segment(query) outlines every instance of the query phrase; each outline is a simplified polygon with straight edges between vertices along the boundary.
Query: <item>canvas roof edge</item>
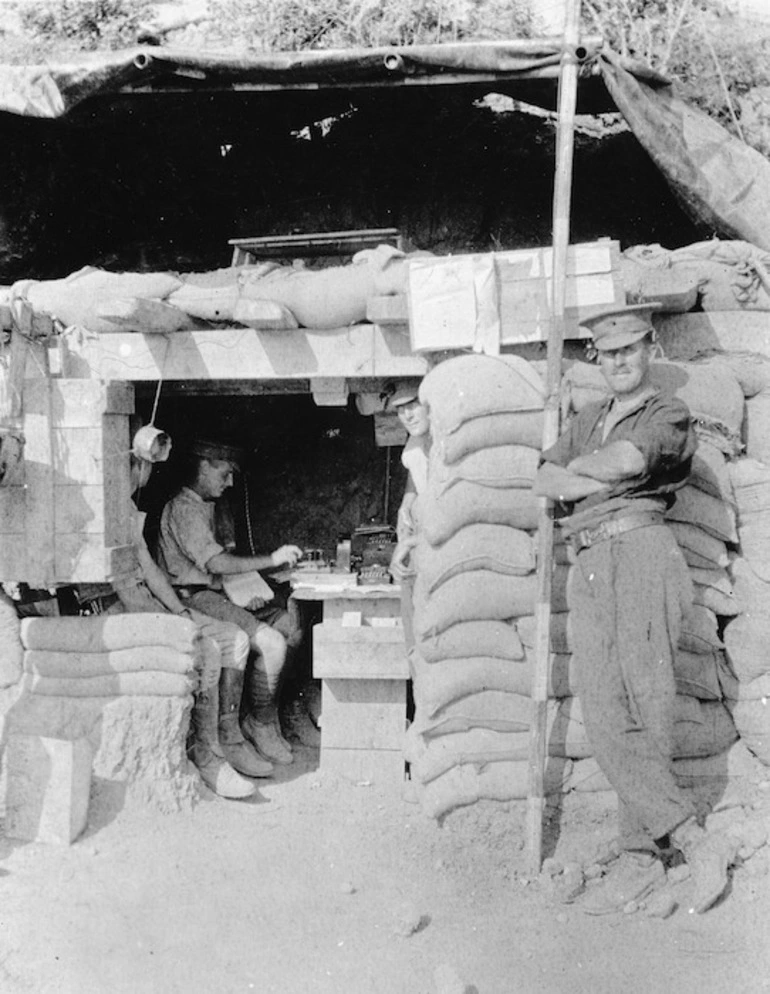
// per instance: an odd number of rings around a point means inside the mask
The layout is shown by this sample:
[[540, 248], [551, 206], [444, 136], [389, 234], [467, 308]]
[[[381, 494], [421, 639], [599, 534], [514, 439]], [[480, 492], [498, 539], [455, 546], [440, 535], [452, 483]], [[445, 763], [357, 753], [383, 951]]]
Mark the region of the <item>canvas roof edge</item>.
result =
[[[30, 117], [59, 119], [87, 100], [131, 95], [210, 92], [235, 93], [348, 89], [387, 89], [421, 86], [478, 84], [524, 80], [549, 82], [555, 91], [563, 47], [559, 37], [360, 49], [270, 53], [245, 57], [214, 52], [206, 53], [151, 47], [142, 47], [92, 56], [84, 54], [65, 61], [34, 65], [0, 65], [0, 111]], [[581, 37], [575, 51], [580, 63], [588, 70], [604, 46], [601, 36]]]

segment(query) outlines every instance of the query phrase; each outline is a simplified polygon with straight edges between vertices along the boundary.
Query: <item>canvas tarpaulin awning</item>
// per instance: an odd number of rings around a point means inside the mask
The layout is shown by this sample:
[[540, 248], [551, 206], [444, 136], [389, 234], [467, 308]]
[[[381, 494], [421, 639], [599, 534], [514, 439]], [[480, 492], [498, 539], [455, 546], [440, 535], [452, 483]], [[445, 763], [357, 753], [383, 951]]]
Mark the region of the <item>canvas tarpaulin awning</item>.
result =
[[[546, 79], [553, 83], [558, 77], [562, 48], [556, 39], [393, 47], [343, 51], [312, 51], [243, 56], [193, 53], [150, 47], [90, 57], [81, 55], [78, 61], [35, 65], [0, 65], [0, 110], [31, 117], [60, 118], [86, 99], [129, 91], [175, 92], [184, 89], [189, 91], [327, 88], [440, 82], [447, 80], [472, 82], [475, 78]], [[583, 39], [578, 53], [581, 61], [593, 58], [601, 46], [601, 38]]]
[[599, 64], [609, 92], [638, 140], [661, 171], [687, 213], [699, 223], [724, 237], [746, 241], [766, 250], [770, 250], [770, 162], [760, 153], [732, 135], [715, 120], [678, 98], [672, 85], [660, 85], [652, 74], [628, 71], [612, 53], [606, 52], [599, 56]]

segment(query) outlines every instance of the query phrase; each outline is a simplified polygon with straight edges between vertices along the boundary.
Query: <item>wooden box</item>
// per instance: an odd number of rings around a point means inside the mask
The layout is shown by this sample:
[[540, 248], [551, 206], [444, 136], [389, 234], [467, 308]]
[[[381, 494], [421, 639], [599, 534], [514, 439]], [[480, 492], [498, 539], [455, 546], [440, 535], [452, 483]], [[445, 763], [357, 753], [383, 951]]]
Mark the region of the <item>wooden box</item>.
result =
[[[553, 252], [551, 248], [534, 248], [522, 250], [409, 260], [408, 295], [411, 346], [414, 352], [465, 349], [497, 354], [501, 346], [547, 340], [550, 326], [553, 279]], [[588, 333], [578, 326], [579, 319], [602, 306], [622, 305], [626, 299], [622, 280], [619, 243], [608, 239], [570, 246], [568, 253], [566, 287], [565, 338], [588, 338]]]
[[396, 786], [404, 782], [403, 740], [406, 727], [406, 690], [409, 673], [402, 625], [363, 625], [348, 627], [334, 621], [313, 626], [313, 675], [322, 679], [321, 768], [351, 780]]

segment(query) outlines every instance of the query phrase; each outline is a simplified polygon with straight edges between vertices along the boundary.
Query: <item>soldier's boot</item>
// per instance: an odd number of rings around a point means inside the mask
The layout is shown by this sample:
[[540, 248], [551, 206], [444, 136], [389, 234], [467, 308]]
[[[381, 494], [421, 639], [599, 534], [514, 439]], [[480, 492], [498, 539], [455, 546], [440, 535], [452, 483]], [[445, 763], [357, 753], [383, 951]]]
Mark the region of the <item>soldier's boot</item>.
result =
[[216, 687], [211, 691], [201, 692], [196, 696], [191, 715], [191, 740], [188, 747], [188, 757], [198, 770], [201, 778], [208, 788], [221, 797], [231, 799], [242, 799], [253, 795], [256, 788], [252, 783], [240, 776], [224, 758], [218, 743], [218, 705]]
[[281, 725], [288, 739], [295, 739], [302, 745], [313, 748], [320, 748], [321, 742], [321, 733], [311, 719], [304, 700], [298, 696], [283, 706], [281, 713]]
[[671, 833], [671, 840], [682, 853], [689, 868], [693, 885], [693, 892], [691, 912], [702, 913], [710, 909], [722, 896], [728, 885], [728, 871], [736, 856], [736, 844], [726, 837], [712, 834], [699, 826], [695, 818], [691, 817]]
[[241, 724], [243, 734], [261, 755], [273, 763], [281, 765], [290, 765], [294, 758], [291, 748], [276, 727], [278, 724], [277, 709], [261, 709], [259, 719], [253, 711], [244, 717]]
[[259, 778], [271, 777], [273, 770], [272, 763], [258, 754], [250, 743], [246, 741], [240, 727], [239, 718], [244, 681], [244, 672], [230, 668], [223, 668], [219, 679], [219, 743], [224, 756], [236, 771], [246, 777]]

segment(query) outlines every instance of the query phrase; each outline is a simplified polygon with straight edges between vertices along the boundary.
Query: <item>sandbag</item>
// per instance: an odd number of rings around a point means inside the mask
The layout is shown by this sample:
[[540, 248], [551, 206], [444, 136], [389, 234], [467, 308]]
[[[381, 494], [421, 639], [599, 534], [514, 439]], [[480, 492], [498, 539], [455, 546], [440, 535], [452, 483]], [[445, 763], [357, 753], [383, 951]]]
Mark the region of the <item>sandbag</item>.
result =
[[[674, 757], [678, 758], [713, 755], [725, 749], [739, 737], [730, 713], [721, 701], [702, 702], [694, 698], [677, 695], [675, 700]], [[549, 703], [549, 711], [547, 725], [547, 746], [549, 755], [580, 759], [592, 756], [593, 750], [583, 724], [582, 709], [579, 698], [575, 697]]]
[[178, 288], [169, 295], [168, 302], [192, 317], [213, 322], [232, 322], [234, 310], [240, 298], [240, 289], [237, 277], [233, 276], [231, 280], [214, 285], [210, 282], [200, 284], [190, 277]]
[[444, 583], [433, 593], [428, 595], [418, 574], [414, 596], [414, 630], [419, 641], [439, 634], [457, 623], [492, 619], [503, 620], [533, 613], [537, 590], [537, 577], [533, 574], [526, 576], [505, 576], [485, 570], [474, 570], [451, 578]]
[[173, 696], [182, 697], [192, 693], [195, 687], [195, 682], [184, 674], [156, 671], [116, 673], [106, 675], [71, 679], [58, 677], [47, 677], [26, 673], [23, 678], [23, 686], [26, 692], [37, 695], [70, 698], [97, 698], [117, 696]]
[[735, 596], [742, 613], [727, 623], [724, 630], [724, 640], [730, 665], [740, 681], [748, 682], [770, 671], [770, 585], [759, 577], [745, 559], [735, 558], [732, 571]]
[[531, 669], [524, 661], [514, 662], [497, 658], [476, 656], [463, 659], [451, 659], [436, 663], [427, 663], [416, 651], [410, 658], [414, 697], [416, 706], [425, 716], [432, 717], [442, 708], [453, 702], [474, 694], [490, 690], [529, 696], [531, 681]]
[[475, 353], [454, 357], [438, 364], [422, 379], [419, 392], [420, 401], [430, 408], [431, 429], [434, 439], [455, 432], [466, 422], [492, 414], [509, 414], [522, 411], [542, 410], [544, 403], [544, 386], [540, 377], [527, 361], [516, 355], [493, 356]]
[[95, 310], [98, 317], [112, 324], [114, 331], [129, 331], [145, 333], [168, 333], [190, 328], [192, 323], [189, 314], [166, 302], [138, 297], [113, 298], [97, 305]]
[[[456, 766], [423, 787], [419, 794], [420, 803], [425, 813], [438, 820], [456, 809], [483, 800], [506, 801], [527, 799], [529, 786], [529, 764], [522, 760], [493, 762], [480, 769], [473, 764]], [[551, 759], [546, 764], [544, 774], [544, 790], [547, 795], [559, 794], [564, 790], [571, 771], [571, 760]]]
[[11, 598], [0, 588], [0, 690], [17, 683], [22, 675], [24, 651], [20, 635], [21, 622], [17, 614], [16, 607]]
[[716, 616], [714, 612], [702, 606], [693, 604], [683, 615], [679, 644], [680, 648], [693, 653], [710, 653], [715, 649], [721, 649], [724, 644], [718, 634], [718, 625]]
[[730, 566], [730, 558], [725, 542], [709, 534], [697, 525], [673, 521], [669, 521], [668, 525], [675, 537], [685, 559], [689, 566], [701, 569], [724, 568]]
[[115, 332], [114, 323], [99, 315], [99, 306], [120, 298], [147, 298], [162, 301], [181, 285], [181, 280], [174, 273], [111, 273], [91, 267], [85, 267], [63, 279], [42, 281], [30, 281], [23, 291], [34, 310], [50, 314], [66, 326], [75, 325], [97, 332]]
[[433, 443], [436, 457], [448, 464], [453, 464], [464, 457], [483, 449], [512, 445], [521, 445], [539, 449], [542, 444], [544, 416], [542, 410], [531, 410], [512, 413], [497, 413], [475, 418], [463, 424], [453, 433], [434, 437]]
[[727, 780], [742, 780], [752, 783], [762, 782], [766, 775], [763, 765], [749, 749], [743, 740], [739, 739], [721, 753], [706, 757], [683, 758], [674, 760], [673, 767], [675, 778], [680, 787], [696, 787], [711, 783], [720, 785], [723, 794]]
[[507, 732], [528, 731], [531, 722], [532, 704], [531, 699], [523, 695], [493, 690], [479, 692], [450, 703], [434, 715], [429, 715], [418, 706], [412, 726], [414, 733], [423, 736], [426, 740], [474, 728], [486, 728], [494, 731]]
[[422, 749], [409, 751], [406, 758], [410, 763], [411, 779], [421, 784], [428, 784], [453, 768], [469, 764], [482, 768], [491, 763], [517, 761], [526, 762], [529, 754], [528, 733], [503, 733], [482, 729], [472, 729], [468, 731], [443, 736]]
[[672, 507], [665, 512], [665, 520], [691, 524], [698, 526], [712, 536], [726, 543], [737, 543], [738, 536], [735, 509], [731, 504], [691, 485], [685, 485], [676, 492], [676, 498]]
[[770, 390], [765, 389], [746, 401], [745, 456], [770, 465]]
[[194, 669], [195, 659], [191, 653], [183, 653], [172, 647], [159, 645], [151, 647], [144, 646], [101, 653], [95, 652], [61, 652], [46, 650], [26, 650], [24, 654], [24, 672], [44, 677], [61, 677], [70, 679], [99, 677], [117, 673], [156, 671], [184, 674], [189, 673]]
[[705, 570], [690, 567], [690, 575], [693, 582], [694, 596], [694, 603], [710, 609], [717, 615], [723, 617], [733, 617], [740, 613], [740, 608], [736, 599], [732, 582], [726, 570]]
[[359, 262], [316, 270], [285, 267], [275, 270], [258, 279], [249, 279], [247, 273], [242, 277], [241, 297], [245, 299], [274, 301], [286, 307], [303, 327], [318, 329], [338, 328], [365, 321], [367, 300], [377, 294], [376, 278], [378, 266], [371, 258], [362, 258]]
[[449, 579], [470, 570], [485, 570], [506, 575], [527, 575], [535, 570], [535, 555], [533, 537], [525, 531], [502, 525], [488, 524], [472, 524], [459, 529], [446, 542], [433, 547], [426, 541], [421, 541], [414, 551], [414, 564], [428, 593], [432, 592]]
[[761, 698], [732, 701], [728, 703], [734, 722], [742, 740], [751, 752], [767, 766], [770, 766], [770, 698], [766, 697]]
[[737, 502], [733, 489], [729, 463], [723, 451], [711, 441], [699, 437], [697, 447], [692, 459], [691, 474], [688, 482], [693, 486], [736, 506]]
[[729, 677], [729, 669], [722, 650], [716, 649], [710, 652], [690, 652], [678, 646], [674, 659], [674, 672], [677, 694], [684, 696], [690, 696], [704, 701], [721, 700], [723, 695], [723, 680]]
[[234, 323], [259, 330], [292, 330], [298, 328], [299, 324], [293, 313], [284, 305], [278, 302], [270, 300], [257, 300], [238, 298], [232, 309], [232, 319]]
[[766, 673], [748, 682], [741, 682], [733, 676], [732, 680], [723, 681], [723, 693], [728, 706], [733, 702], [770, 698], [770, 673]]
[[502, 525], [517, 529], [533, 531], [537, 528], [539, 507], [538, 498], [528, 489], [507, 490], [490, 488], [463, 481], [439, 496], [430, 490], [422, 495], [421, 505], [423, 512], [422, 531], [430, 545], [439, 545], [447, 541], [465, 526], [476, 524]]
[[24, 648], [69, 652], [107, 652], [141, 646], [168, 646], [184, 653], [192, 652], [199, 628], [193, 621], [168, 613], [146, 614], [100, 615], [89, 617], [26, 618], [21, 621], [20, 636]]
[[738, 533], [741, 552], [759, 578], [770, 583], [770, 466], [754, 459], [744, 458], [728, 464], [738, 510]]
[[524, 652], [514, 620], [503, 620], [489, 619], [481, 621], [470, 621], [454, 624], [439, 634], [421, 639], [417, 644], [417, 650], [424, 661], [432, 663], [447, 660], [468, 658], [477, 655], [513, 661], [522, 660]]
[[[712, 785], [723, 788], [729, 780], [759, 782], [764, 776], [764, 769], [760, 761], [751, 753], [740, 738], [722, 752], [710, 756], [673, 759], [672, 767], [676, 783], [683, 788], [695, 788]], [[573, 762], [565, 788], [581, 792], [594, 792], [612, 790], [611, 786], [596, 760], [592, 757]]]
[[523, 445], [504, 445], [491, 448], [484, 448], [469, 454], [449, 466], [437, 458], [431, 458], [430, 465], [431, 489], [437, 494], [441, 494], [458, 482], [464, 481], [488, 487], [510, 489], [531, 488], [537, 471], [540, 455], [538, 448]]

